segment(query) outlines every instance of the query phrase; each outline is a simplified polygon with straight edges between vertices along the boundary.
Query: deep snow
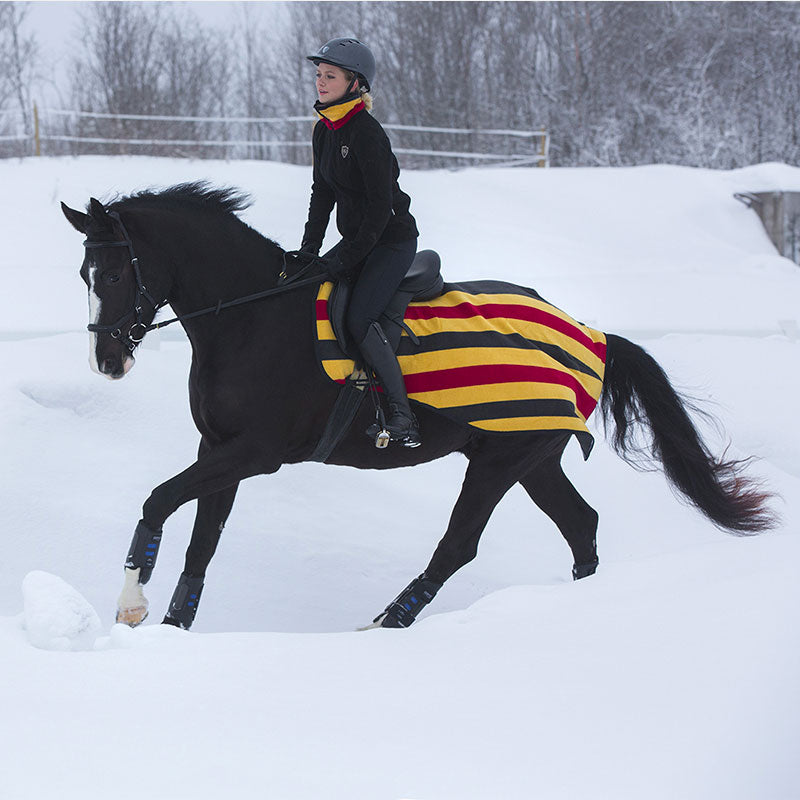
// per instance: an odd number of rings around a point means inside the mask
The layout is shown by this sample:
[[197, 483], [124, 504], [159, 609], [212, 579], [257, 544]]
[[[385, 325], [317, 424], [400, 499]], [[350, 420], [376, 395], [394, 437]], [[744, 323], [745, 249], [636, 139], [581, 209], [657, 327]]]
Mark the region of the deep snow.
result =
[[[187, 798], [260, 796], [274, 798], [800, 798], [797, 582], [793, 574], [800, 557], [800, 435], [796, 421], [800, 269], [776, 254], [754, 213], [733, 199], [733, 192], [800, 188], [800, 170], [774, 164], [723, 173], [664, 166], [631, 169], [478, 170], [402, 174], [423, 233], [420, 245], [441, 251], [448, 280], [495, 277], [530, 285], [568, 312], [597, 327], [641, 340], [679, 384], [710, 403], [728, 435], [708, 430], [715, 449], [759, 458], [752, 470], [776, 493], [783, 522], [775, 533], [744, 539], [726, 536], [674, 499], [661, 475], [635, 473], [599, 442], [587, 464], [572, 445], [564, 458], [567, 474], [600, 515], [600, 572], [573, 585], [569, 552], [555, 529], [519, 489], [510, 491], [488, 525], [477, 559], [452, 578], [413, 629], [357, 633], [427, 562], [457, 496], [466, 461], [457, 455], [416, 469], [378, 473], [304, 464], [244, 483], [211, 569], [195, 629], [189, 634], [149, 623], [136, 631], [112, 625], [124, 557], [142, 503], [153, 486], [191, 463], [197, 443], [186, 402], [189, 347], [179, 333], [148, 341], [127, 379], [111, 384], [87, 369], [86, 292], [77, 275], [83, 249], [57, 206], [200, 177], [245, 188], [256, 200], [244, 216], [255, 228], [290, 248], [299, 242], [307, 201], [310, 170], [275, 164], [88, 157], [0, 162], [1, 272], [9, 289], [0, 296], [0, 414], [4, 559], [0, 565], [1, 667], [0, 782], [3, 798]], [[168, 522], [156, 572], [147, 589], [153, 621], [160, 619], [180, 571], [193, 513], [187, 506]]]

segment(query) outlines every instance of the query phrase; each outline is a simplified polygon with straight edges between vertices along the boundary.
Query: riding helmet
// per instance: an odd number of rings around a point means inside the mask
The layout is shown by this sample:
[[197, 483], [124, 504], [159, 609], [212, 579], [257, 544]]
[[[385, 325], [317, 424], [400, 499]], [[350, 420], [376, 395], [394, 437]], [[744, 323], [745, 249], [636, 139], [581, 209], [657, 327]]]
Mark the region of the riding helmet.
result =
[[376, 68], [374, 56], [369, 48], [361, 42], [353, 38], [335, 38], [322, 45], [317, 52], [305, 58], [317, 64], [323, 62], [337, 66], [357, 74], [366, 90], [369, 91], [375, 75]]

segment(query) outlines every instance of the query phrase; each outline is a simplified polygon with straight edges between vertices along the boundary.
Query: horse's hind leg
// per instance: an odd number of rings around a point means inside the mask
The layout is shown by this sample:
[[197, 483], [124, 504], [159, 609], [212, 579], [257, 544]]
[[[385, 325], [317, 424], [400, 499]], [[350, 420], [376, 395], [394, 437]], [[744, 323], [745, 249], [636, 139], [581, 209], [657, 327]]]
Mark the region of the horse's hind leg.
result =
[[480, 538], [493, 510], [509, 489], [538, 462], [555, 451], [560, 455], [568, 437], [548, 432], [540, 435], [512, 441], [505, 439], [484, 439], [469, 455], [470, 461], [460, 494], [452, 513], [446, 533], [439, 543], [425, 572], [417, 578], [375, 619], [373, 626], [403, 628], [413, 623], [418, 613], [430, 602], [446, 580], [476, 556]]
[[578, 492], [565, 475], [561, 466], [560, 453], [555, 457], [547, 459], [528, 473], [519, 481], [536, 505], [556, 524], [571, 550], [574, 558], [573, 576], [575, 580], [594, 574], [598, 563], [596, 544], [596, 534], [598, 522], [598, 514]]
[[191, 540], [186, 553], [184, 569], [179, 579], [163, 623], [189, 630], [194, 621], [203, 587], [206, 570], [216, 550], [223, 528], [232, 508], [238, 487], [237, 485], [213, 494], [200, 497]]

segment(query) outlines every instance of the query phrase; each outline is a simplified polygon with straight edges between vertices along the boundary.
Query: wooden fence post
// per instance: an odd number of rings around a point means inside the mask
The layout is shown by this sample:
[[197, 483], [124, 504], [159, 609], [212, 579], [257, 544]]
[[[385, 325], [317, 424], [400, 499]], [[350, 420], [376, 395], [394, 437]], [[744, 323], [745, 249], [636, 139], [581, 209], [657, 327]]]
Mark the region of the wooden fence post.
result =
[[33, 107], [34, 125], [34, 134], [35, 156], [41, 156], [41, 150], [40, 127], [38, 109], [37, 105], [34, 101]]

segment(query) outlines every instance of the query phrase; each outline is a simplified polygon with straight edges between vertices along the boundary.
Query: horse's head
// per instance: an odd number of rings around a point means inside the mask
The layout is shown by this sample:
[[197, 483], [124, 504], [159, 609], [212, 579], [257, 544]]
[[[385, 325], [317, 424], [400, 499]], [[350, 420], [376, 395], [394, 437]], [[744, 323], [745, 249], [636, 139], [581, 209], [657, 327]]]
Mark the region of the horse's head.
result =
[[130, 236], [118, 214], [109, 211], [93, 197], [85, 214], [61, 203], [62, 211], [72, 226], [85, 235], [85, 257], [79, 273], [88, 286], [90, 318], [90, 363], [93, 370], [111, 379], [119, 379], [128, 373], [134, 364], [134, 351], [143, 338], [159, 306], [146, 288]]

